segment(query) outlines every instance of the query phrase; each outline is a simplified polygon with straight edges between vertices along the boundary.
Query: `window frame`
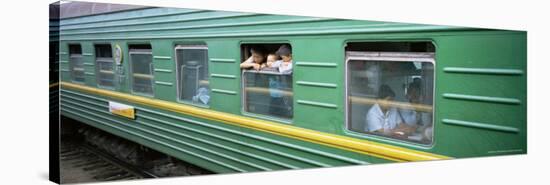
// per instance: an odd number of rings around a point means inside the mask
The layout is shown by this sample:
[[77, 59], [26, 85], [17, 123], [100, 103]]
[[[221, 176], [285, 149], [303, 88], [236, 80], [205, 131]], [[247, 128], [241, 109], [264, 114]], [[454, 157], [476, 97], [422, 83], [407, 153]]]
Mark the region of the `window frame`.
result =
[[[80, 43], [69, 43], [67, 44], [68, 50], [68, 59], [69, 65], [70, 79], [72, 83], [83, 84], [87, 83], [86, 82], [84, 63], [84, 61], [82, 61], [82, 70], [83, 74], [84, 74], [82, 78], [83, 78], [83, 81], [79, 81], [75, 80], [74, 73], [73, 69], [74, 71], [73, 63], [71, 60], [72, 57], [73, 59], [73, 55], [78, 55], [78, 59], [79, 58], [82, 60], [83, 60], [83, 53], [82, 44]], [[71, 54], [71, 46], [74, 46], [72, 45], [76, 45], [80, 47], [80, 54]]]
[[[154, 65], [154, 57], [153, 53], [152, 48], [150, 49], [128, 49], [128, 63], [129, 67], [128, 71], [129, 71], [130, 90], [132, 94], [135, 94], [149, 97], [153, 97], [155, 96], [155, 92]], [[152, 93], [150, 94], [139, 92], [134, 91], [134, 79], [133, 74], [134, 76], [133, 67], [132, 54], [147, 54], [151, 55], [151, 73], [152, 78], [151, 79], [151, 83]]]
[[[117, 83], [117, 78], [116, 69], [117, 65], [114, 60], [113, 53], [113, 49], [112, 44], [108, 43], [94, 43], [94, 57], [95, 67], [96, 81], [97, 87], [105, 89], [112, 90], [116, 89]], [[109, 47], [111, 51], [111, 56], [110, 61], [100, 61], [103, 62], [110, 62], [112, 63], [113, 81], [113, 86], [105, 86], [100, 84], [100, 71], [98, 61], [101, 59], [109, 59], [106, 57], [98, 57], [97, 54], [97, 46], [101, 46], [102, 45], [110, 46]]]
[[[435, 100], [436, 96], [435, 92], [436, 88], [436, 52], [374, 52], [352, 51], [345, 51], [344, 82], [344, 113], [345, 121], [344, 123], [345, 127], [344, 132], [358, 137], [371, 139], [379, 141], [384, 141], [396, 144], [405, 144], [418, 147], [427, 148], [431, 148], [434, 146], [436, 138], [435, 137], [436, 128], [435, 124], [436, 104]], [[432, 112], [432, 125], [433, 129], [432, 134], [432, 141], [428, 144], [418, 143], [407, 140], [394, 138], [386, 136], [379, 135], [363, 132], [358, 132], [351, 129], [350, 130], [349, 109], [349, 75], [348, 65], [351, 60], [377, 61], [398, 62], [422, 62], [431, 63], [433, 67]]]
[[[180, 99], [180, 80], [178, 77], [179, 71], [177, 54], [177, 50], [180, 49], [182, 50], [187, 49], [195, 49], [199, 50], [201, 49], [205, 49], [207, 53], [206, 64], [208, 68], [207, 75], [208, 80], [210, 83], [210, 58], [208, 54], [209, 49], [207, 44], [176, 44], [174, 48], [174, 60], [176, 84], [176, 101], [180, 103], [191, 105], [204, 108], [210, 108], [210, 104], [205, 104], [195, 103], [191, 101]], [[209, 93], [211, 97], [211, 89], [209, 84]]]
[[[294, 116], [295, 111], [294, 106], [295, 103], [294, 94], [293, 95], [293, 100], [292, 104], [293, 108], [293, 117], [290, 119], [279, 118], [274, 116], [259, 114], [245, 111], [245, 97], [244, 84], [245, 86], [243, 75], [246, 70], [240, 69], [240, 88], [239, 90], [241, 94], [241, 107], [240, 109], [241, 115], [268, 120], [275, 121], [287, 124], [293, 124]], [[276, 44], [280, 45], [289, 44], [294, 52], [294, 46], [290, 40], [244, 40], [239, 42], [238, 46], [239, 50], [239, 60], [240, 58], [239, 64], [246, 60], [248, 58], [242, 58], [243, 45], [264, 45]], [[293, 67], [292, 78], [293, 76], [292, 82], [293, 94], [294, 92], [294, 88], [296, 79], [294, 77], [294, 69], [296, 65], [295, 54], [293, 52], [293, 58], [292, 63]], [[270, 72], [268, 71], [262, 71], [265, 72]]]

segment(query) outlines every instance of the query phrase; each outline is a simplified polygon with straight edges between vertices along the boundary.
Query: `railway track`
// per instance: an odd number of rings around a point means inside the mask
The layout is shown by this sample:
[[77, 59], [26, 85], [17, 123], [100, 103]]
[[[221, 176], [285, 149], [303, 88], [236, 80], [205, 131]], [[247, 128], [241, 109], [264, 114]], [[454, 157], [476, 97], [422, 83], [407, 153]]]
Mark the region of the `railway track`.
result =
[[214, 173], [194, 165], [148, 148], [89, 126], [64, 117], [62, 117], [62, 130], [59, 155], [60, 159], [60, 179], [61, 183], [93, 182], [140, 179], [165, 177], [186, 176], [214, 174]]
[[111, 155], [85, 143], [66, 141], [62, 141], [60, 152], [61, 183], [86, 182], [108, 181], [119, 180], [126, 180], [152, 178], [156, 178], [156, 175], [113, 157]]

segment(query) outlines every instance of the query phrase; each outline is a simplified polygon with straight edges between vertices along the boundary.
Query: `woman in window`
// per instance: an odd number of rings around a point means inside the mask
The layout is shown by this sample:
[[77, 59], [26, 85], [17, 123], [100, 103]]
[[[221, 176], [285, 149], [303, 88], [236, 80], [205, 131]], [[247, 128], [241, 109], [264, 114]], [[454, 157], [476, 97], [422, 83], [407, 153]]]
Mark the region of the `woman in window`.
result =
[[366, 123], [365, 132], [371, 132], [398, 137], [404, 137], [414, 132], [414, 127], [409, 126], [403, 122], [403, 118], [399, 113], [397, 108], [391, 106], [392, 102], [395, 97], [395, 93], [389, 86], [384, 84], [380, 87], [379, 92], [379, 97], [376, 104], [370, 108], [366, 116]]
[[265, 67], [266, 65], [266, 52], [264, 48], [259, 46], [255, 47], [253, 47], [250, 49], [251, 55], [249, 58], [240, 64], [240, 68], [243, 69], [248, 69], [252, 68], [256, 70], [259, 70]]

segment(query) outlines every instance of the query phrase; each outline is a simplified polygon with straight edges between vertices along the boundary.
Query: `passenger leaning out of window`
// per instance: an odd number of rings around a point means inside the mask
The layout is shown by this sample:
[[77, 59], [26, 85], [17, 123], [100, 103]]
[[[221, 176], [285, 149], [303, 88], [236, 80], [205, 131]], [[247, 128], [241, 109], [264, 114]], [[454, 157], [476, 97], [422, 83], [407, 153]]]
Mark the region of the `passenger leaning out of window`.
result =
[[292, 73], [292, 53], [291, 49], [289, 45], [281, 45], [275, 54], [280, 57], [282, 58], [282, 60], [278, 60], [273, 62], [269, 60], [268, 59], [267, 66], [268, 67], [277, 68], [280, 73]]
[[240, 64], [240, 68], [243, 69], [251, 69], [260, 70], [265, 67], [266, 67], [266, 52], [264, 48], [259, 46], [257, 47], [252, 47], [250, 50], [251, 56], [246, 60]]
[[366, 116], [366, 120], [365, 129], [366, 132], [371, 132], [398, 137], [405, 137], [409, 135], [414, 132], [415, 128], [408, 125], [403, 122], [403, 119], [399, 113], [397, 108], [392, 106], [393, 101], [395, 94], [393, 90], [387, 85], [381, 85], [379, 91], [379, 95], [377, 101], [369, 110]]
[[[287, 45], [282, 45], [276, 52], [275, 54], [269, 54], [267, 61], [267, 67], [276, 69], [280, 73], [284, 74], [283, 76], [279, 75], [270, 75], [268, 79], [269, 81], [269, 90], [271, 98], [269, 111], [271, 115], [287, 118], [292, 117], [292, 100], [284, 93], [286, 92], [284, 87], [290, 86], [291, 80], [288, 80], [288, 75], [292, 73], [292, 55], [290, 47]], [[277, 60], [278, 56], [282, 58], [282, 60]]]

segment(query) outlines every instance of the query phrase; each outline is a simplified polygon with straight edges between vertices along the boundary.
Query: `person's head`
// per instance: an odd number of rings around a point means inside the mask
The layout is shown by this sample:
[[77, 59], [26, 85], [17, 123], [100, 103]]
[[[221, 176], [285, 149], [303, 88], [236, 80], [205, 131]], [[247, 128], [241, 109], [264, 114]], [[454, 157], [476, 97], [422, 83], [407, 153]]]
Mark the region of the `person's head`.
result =
[[409, 101], [413, 103], [418, 103], [422, 100], [421, 89], [421, 79], [419, 78], [415, 78], [412, 80], [414, 81], [408, 84], [406, 96]]
[[413, 82], [411, 82], [419, 85], [423, 82], [422, 81], [419, 77], [415, 77], [414, 79], [413, 77]]
[[256, 63], [260, 64], [265, 62], [266, 54], [265, 49], [262, 47], [258, 46], [256, 47], [252, 47], [250, 50], [251, 54], [253, 58], [253, 62]]
[[288, 62], [292, 60], [292, 51], [290, 47], [291, 46], [284, 44], [286, 45], [281, 45], [277, 51], [276, 50], [276, 54], [280, 56], [284, 62]]
[[421, 100], [420, 84], [418, 83], [412, 82], [411, 84], [410, 82], [407, 88], [407, 92], [406, 96], [409, 101], [413, 103], [419, 103]]
[[379, 90], [378, 97], [378, 103], [381, 109], [384, 111], [388, 109], [390, 105], [391, 100], [393, 100], [395, 96], [395, 94], [393, 90], [387, 85], [383, 84], [385, 85], [381, 85]]
[[276, 54], [269, 54], [267, 57], [267, 62], [271, 62], [271, 63], [276, 61], [278, 58]]

